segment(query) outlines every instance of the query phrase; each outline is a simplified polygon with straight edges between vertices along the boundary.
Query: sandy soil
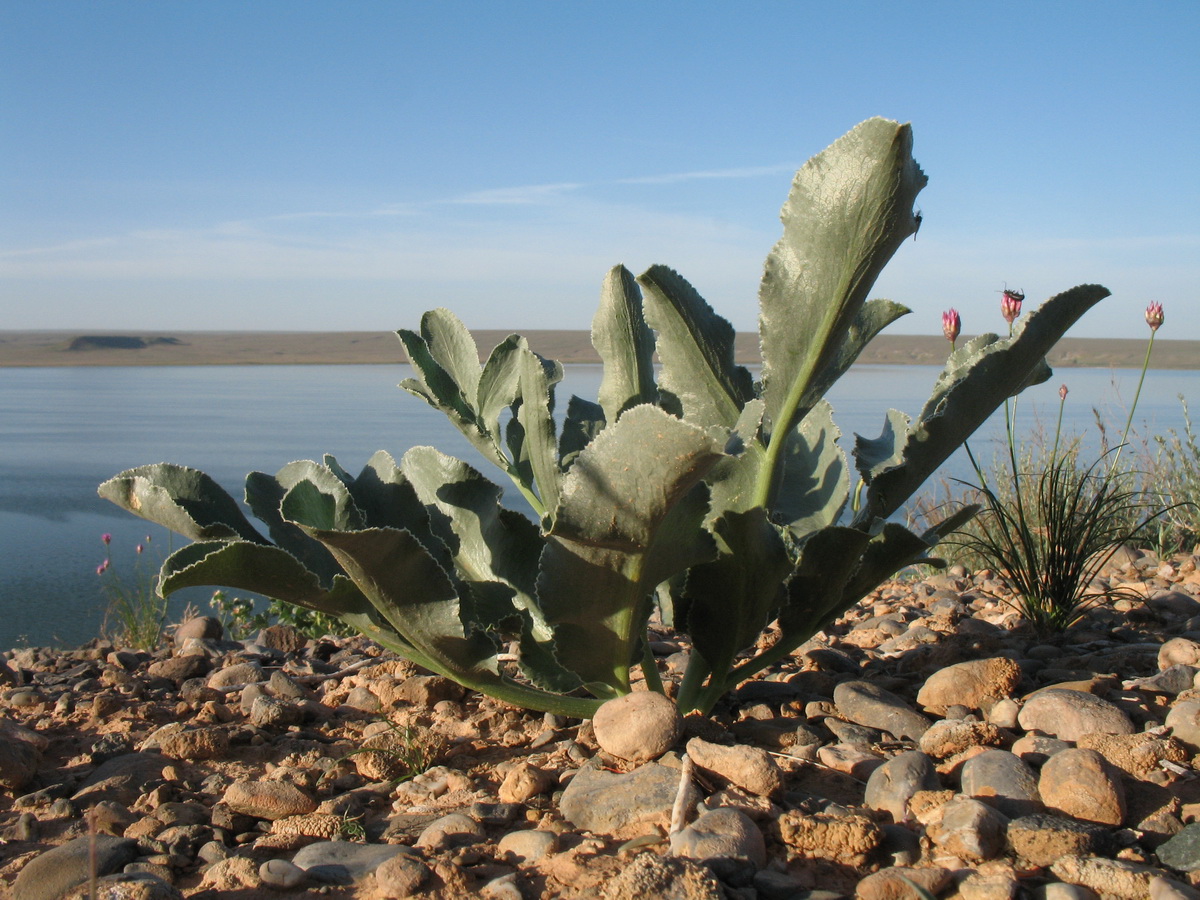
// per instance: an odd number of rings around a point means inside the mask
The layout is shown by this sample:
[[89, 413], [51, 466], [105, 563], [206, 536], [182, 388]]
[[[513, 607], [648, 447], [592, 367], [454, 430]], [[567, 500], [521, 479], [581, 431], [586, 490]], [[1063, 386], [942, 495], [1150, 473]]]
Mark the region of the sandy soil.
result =
[[[204, 365], [397, 363], [405, 360], [402, 346], [392, 332], [140, 332], [0, 331], [0, 366], [159, 365]], [[1063, 367], [1139, 368], [1143, 362], [1145, 339], [1094, 339], [1066, 338], [1050, 354], [1050, 364]], [[946, 341], [940, 336], [882, 335], [869, 346], [859, 361], [871, 364], [940, 364], [946, 357]], [[585, 331], [522, 331], [538, 354], [567, 363], [594, 363], [599, 361]], [[1157, 369], [1191, 369], [1200, 367], [1200, 341], [1157, 340], [1152, 363]], [[737, 336], [736, 353], [739, 362], [751, 364], [759, 361], [757, 335], [743, 332]], [[484, 353], [508, 335], [494, 329], [473, 332]]]

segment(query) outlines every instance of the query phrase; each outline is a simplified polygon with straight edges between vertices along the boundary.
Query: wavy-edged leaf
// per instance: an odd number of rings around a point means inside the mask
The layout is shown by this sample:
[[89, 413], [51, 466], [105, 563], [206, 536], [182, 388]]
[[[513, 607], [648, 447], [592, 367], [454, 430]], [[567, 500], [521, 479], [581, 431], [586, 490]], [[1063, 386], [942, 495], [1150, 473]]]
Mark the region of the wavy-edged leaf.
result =
[[564, 478], [558, 513], [541, 558], [538, 597], [548, 623], [554, 628], [559, 657], [588, 683], [606, 684], [618, 692], [628, 691], [628, 667], [644, 631], [650, 596], [660, 582], [715, 554], [712, 538], [701, 526], [708, 506], [705, 494], [693, 490], [724, 454], [725, 437], [679, 420], [654, 406], [644, 405], [629, 409], [582, 452]]
[[347, 487], [330, 472], [318, 466], [296, 481], [285, 493], [280, 505], [280, 513], [288, 521], [298, 525], [327, 530], [359, 530], [365, 526], [362, 514], [357, 508]]
[[605, 413], [599, 404], [572, 395], [569, 401], [559, 440], [558, 454], [561, 466], [564, 470], [570, 467], [577, 455], [602, 431], [606, 424]]
[[498, 669], [495, 644], [486, 634], [469, 629], [461, 619], [459, 597], [449, 576], [416, 538], [409, 532], [393, 529], [367, 529], [350, 533], [304, 527], [311, 536], [325, 544], [379, 614], [393, 629], [427, 658], [437, 661], [442, 671], [456, 673], [469, 682], [497, 675]]
[[841, 434], [832, 417], [832, 406], [822, 399], [793, 431], [785, 449], [782, 480], [773, 513], [778, 521], [785, 523], [799, 536], [804, 536], [837, 522], [849, 498], [849, 468], [845, 454], [836, 443]]
[[866, 483], [865, 500], [855, 521], [860, 524], [886, 518], [898, 509], [953, 452], [1009, 397], [1030, 384], [1033, 377], [1050, 377], [1043, 357], [1080, 316], [1111, 292], [1099, 285], [1081, 285], [1050, 298], [1037, 310], [1020, 320], [1011, 338], [997, 339], [982, 335], [951, 355], [918, 419], [902, 431], [892, 413], [880, 439], [856, 441], [856, 464]]
[[841, 526], [830, 526], [811, 534], [803, 546], [799, 563], [787, 585], [787, 601], [778, 618], [782, 633], [780, 643], [794, 648], [820, 629], [833, 609], [840, 609], [845, 590], [871, 537], [858, 529]]
[[640, 404], [657, 402], [657, 392], [653, 365], [654, 335], [645, 322], [641, 292], [633, 275], [622, 264], [613, 267], [606, 276], [601, 292], [600, 303], [592, 322], [592, 342], [603, 363], [603, 373], [598, 396], [606, 422], [615, 422], [626, 409]]
[[638, 281], [646, 290], [643, 301], [645, 320], [657, 334], [657, 350], [661, 364], [658, 390], [677, 399], [685, 419], [702, 426], [734, 427], [745, 404], [754, 397], [753, 381], [747, 369], [735, 364], [734, 348], [735, 332], [729, 322], [719, 316], [684, 278], [668, 267], [655, 265], [639, 276]]
[[509, 336], [492, 350], [479, 378], [477, 407], [479, 418], [499, 447], [499, 418], [503, 411], [513, 405], [519, 395], [520, 362], [524, 352], [529, 350], [527, 340], [519, 335], [514, 334]]
[[727, 513], [711, 525], [718, 542], [718, 559], [694, 566], [688, 574], [679, 615], [685, 607], [687, 628], [695, 647], [718, 678], [723, 679], [737, 654], [753, 644], [772, 617], [771, 613], [781, 605], [783, 584], [793, 567], [786, 546], [762, 507], [740, 513]]
[[521, 459], [528, 462], [528, 467], [547, 515], [552, 515], [558, 502], [562, 475], [559, 464], [553, 411], [554, 401], [552, 386], [561, 379], [561, 367], [544, 359], [528, 349], [520, 355], [520, 385], [521, 401], [515, 416], [520, 423], [522, 438], [520, 450]]
[[875, 279], [902, 242], [917, 229], [912, 204], [928, 180], [912, 157], [911, 127], [877, 117], [863, 122], [806, 163], [797, 174], [781, 213], [784, 234], [769, 254], [760, 288], [760, 327], [763, 368], [763, 394], [772, 431], [791, 430], [802, 411], [802, 403], [813, 398], [815, 386], [828, 377], [825, 370], [842, 354], [845, 336], [856, 323]]
[[284, 518], [280, 510], [284, 497], [289, 489], [317, 466], [310, 461], [296, 461], [285, 466], [273, 477], [260, 472], [252, 472], [246, 477], [245, 500], [255, 516], [267, 525], [271, 538], [278, 546], [298, 559], [305, 568], [316, 574], [322, 584], [328, 586], [336, 575], [341, 574], [341, 569], [327, 549]]
[[464, 617], [471, 626], [485, 631], [500, 630], [508, 619], [519, 619], [522, 651], [518, 661], [526, 675], [538, 686], [565, 692], [579, 686], [579, 678], [560, 666], [553, 652], [553, 634], [535, 600], [535, 581], [542, 543], [536, 526], [525, 517], [500, 505], [502, 490], [464, 462], [426, 446], [408, 450], [401, 466], [420, 498], [431, 511], [431, 526], [449, 549], [455, 581], [463, 585]]
[[198, 470], [166, 463], [160, 463], [129, 469], [102, 483], [98, 488], [98, 495], [143, 518], [161, 525], [193, 541], [241, 539], [261, 544], [268, 543], [248, 521], [234, 499], [208, 475]]
[[276, 547], [242, 541], [208, 541], [193, 543], [175, 552], [165, 560], [161, 572], [160, 592], [166, 596], [182, 588], [200, 586], [221, 586], [254, 592], [272, 598], [339, 617], [368, 615], [372, 606], [353, 583], [340, 575], [328, 589], [322, 586], [315, 575], [287, 552]]

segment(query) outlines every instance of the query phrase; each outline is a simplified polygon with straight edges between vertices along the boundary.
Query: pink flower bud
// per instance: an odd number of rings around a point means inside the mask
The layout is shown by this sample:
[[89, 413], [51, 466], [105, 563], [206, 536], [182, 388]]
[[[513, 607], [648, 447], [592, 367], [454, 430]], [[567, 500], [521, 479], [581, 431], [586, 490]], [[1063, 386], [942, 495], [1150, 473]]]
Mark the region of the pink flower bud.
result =
[[1007, 322], [1011, 325], [1021, 313], [1021, 306], [1025, 297], [1023, 292], [1006, 289], [1002, 293], [1001, 309], [1002, 315]]
[[141, 555], [144, 549], [143, 544], [138, 544], [135, 548], [135, 553]]
[[97, 575], [103, 575], [105, 571], [109, 568], [109, 559], [106, 558], [96, 569]]
[[942, 321], [943, 333], [948, 340], [953, 343], [959, 335], [961, 330], [961, 323], [960, 316], [957, 310], [952, 308], [942, 313]]
[[1156, 331], [1164, 322], [1164, 314], [1162, 304], [1156, 301], [1150, 303], [1147, 307], [1145, 313], [1145, 318], [1152, 331]]
[[102, 543], [107, 546], [111, 543], [112, 537], [111, 533], [103, 533], [101, 536]]
[[1068, 387], [1064, 384], [1060, 386], [1059, 392], [1060, 400], [1065, 401], [1068, 393]]

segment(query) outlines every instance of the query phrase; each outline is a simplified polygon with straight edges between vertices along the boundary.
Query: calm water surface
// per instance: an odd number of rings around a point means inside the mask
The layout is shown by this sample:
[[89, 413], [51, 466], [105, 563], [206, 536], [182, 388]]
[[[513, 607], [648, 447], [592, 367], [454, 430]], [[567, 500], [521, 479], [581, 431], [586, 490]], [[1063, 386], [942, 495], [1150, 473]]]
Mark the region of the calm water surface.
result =
[[[27, 643], [75, 646], [97, 635], [106, 605], [95, 570], [106, 554], [99, 535], [113, 534], [112, 557], [118, 573], [132, 575], [135, 545], [151, 535], [151, 552], [168, 550], [170, 535], [96, 497], [96, 485], [125, 468], [165, 460], [205, 470], [238, 499], [248, 471], [274, 472], [288, 462], [334, 454], [346, 469], [356, 473], [375, 450], [386, 449], [398, 458], [411, 446], [430, 444], [480, 467], [488, 477], [497, 476], [442, 416], [395, 386], [410, 373], [405, 366], [0, 368], [0, 630], [0, 649]], [[1054, 427], [1059, 383], [1069, 384], [1066, 431], [1093, 431], [1095, 406], [1119, 435], [1139, 374], [1129, 370], [1061, 369], [1052, 381], [1025, 392], [1019, 408], [1019, 428]], [[830, 394], [842, 432], [878, 436], [886, 408], [918, 413], [939, 370], [920, 366], [863, 366], [849, 372]], [[1183, 427], [1178, 394], [1194, 399], [1200, 391], [1200, 372], [1148, 372], [1135, 425], [1141, 436]], [[559, 393], [559, 409], [571, 392], [593, 400], [601, 376], [597, 366], [571, 366]], [[981, 459], [991, 459], [1004, 424], [995, 418], [972, 443]], [[196, 589], [174, 600], [173, 615], [189, 601], [202, 605], [211, 591]], [[948, 474], [968, 478], [964, 460], [955, 458]]]

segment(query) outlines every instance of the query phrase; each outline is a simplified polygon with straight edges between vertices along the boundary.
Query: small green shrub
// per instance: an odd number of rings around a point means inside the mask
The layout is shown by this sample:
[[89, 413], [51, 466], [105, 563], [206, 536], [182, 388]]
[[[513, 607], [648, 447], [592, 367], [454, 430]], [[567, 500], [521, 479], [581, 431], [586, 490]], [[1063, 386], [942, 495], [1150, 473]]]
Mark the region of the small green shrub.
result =
[[[691, 638], [689, 662], [676, 698], [680, 709], [708, 711], [728, 690], [786, 656], [896, 571], [931, 558], [933, 546], [972, 515], [970, 507], [918, 534], [891, 520], [913, 493], [1007, 397], [1050, 376], [1044, 355], [1080, 316], [1110, 292], [1085, 284], [1051, 298], [1006, 338], [983, 334], [954, 351], [917, 418], [889, 410], [878, 437], [854, 439], [857, 490], [825, 394], [880, 331], [909, 310], [888, 300], [867, 298], [884, 265], [918, 227], [913, 202], [928, 180], [913, 158], [910, 126], [872, 118], [841, 138], [798, 171], [782, 213], [783, 235], [768, 256], [759, 292], [762, 380], [734, 362], [734, 331], [676, 271], [655, 265], [637, 278], [619, 265], [608, 273], [591, 333], [605, 367], [596, 403], [572, 396], [560, 427], [554, 413], [562, 366], [535, 354], [518, 334], [500, 343], [483, 362], [469, 330], [446, 309], [425, 313], [419, 331], [399, 331], [415, 375], [401, 385], [442, 412], [525, 498], [537, 521], [500, 506], [501, 489], [473, 468], [430, 447], [414, 447], [399, 461], [378, 452], [356, 478], [332, 459], [292, 463], [273, 476], [253, 472], [246, 481], [246, 503], [271, 537], [251, 525], [232, 498], [202, 472], [165, 464], [130, 469], [99, 486], [101, 496], [194, 540], [164, 563], [162, 591], [200, 584], [248, 590], [331, 615], [425, 667], [514, 705], [586, 718], [606, 699], [628, 693], [638, 666], [650, 688], [663, 690], [649, 648], [647, 625], [656, 603], [667, 622]], [[770, 646], [755, 647], [768, 625], [778, 637]]]
[[210, 607], [222, 624], [227, 635], [236, 640], [243, 640], [251, 637], [261, 630], [274, 624], [289, 624], [306, 637], [316, 639], [329, 635], [343, 637], [357, 632], [335, 617], [317, 610], [313, 610], [272, 598], [264, 611], [256, 611], [255, 603], [251, 599], [227, 595], [225, 591], [217, 589], [213, 594], [209, 602]]

